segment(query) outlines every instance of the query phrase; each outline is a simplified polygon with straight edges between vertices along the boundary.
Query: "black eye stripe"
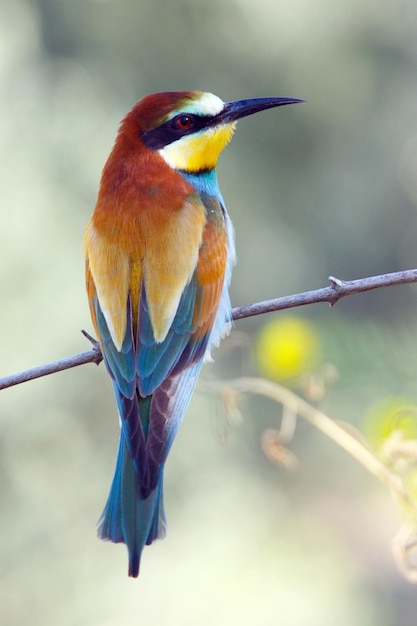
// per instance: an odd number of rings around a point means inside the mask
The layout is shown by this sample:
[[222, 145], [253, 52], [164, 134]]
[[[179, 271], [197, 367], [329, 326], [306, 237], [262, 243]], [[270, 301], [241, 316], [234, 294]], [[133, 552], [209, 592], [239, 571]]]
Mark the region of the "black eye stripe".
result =
[[[141, 137], [144, 144], [149, 148], [153, 150], [159, 150], [184, 136], [192, 134], [210, 126], [214, 122], [215, 118], [208, 116], [202, 116], [184, 112], [156, 128], [142, 132]], [[181, 118], [191, 118], [191, 123], [188, 127], [182, 128], [178, 123]]]

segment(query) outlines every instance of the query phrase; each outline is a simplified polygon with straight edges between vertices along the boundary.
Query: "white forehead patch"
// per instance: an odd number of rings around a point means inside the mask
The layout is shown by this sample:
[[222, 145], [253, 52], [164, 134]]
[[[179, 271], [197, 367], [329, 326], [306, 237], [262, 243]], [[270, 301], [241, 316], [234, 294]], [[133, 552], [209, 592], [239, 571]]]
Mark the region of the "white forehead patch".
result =
[[201, 92], [196, 100], [189, 100], [185, 106], [180, 109], [173, 112], [167, 119], [171, 119], [182, 113], [188, 113], [203, 116], [214, 116], [221, 112], [224, 107], [224, 103], [220, 98], [213, 94], [208, 92]]
[[220, 98], [213, 94], [207, 92], [203, 92], [198, 100], [193, 103], [195, 107], [195, 111], [193, 112], [203, 115], [216, 115], [221, 112], [224, 106], [224, 102]]

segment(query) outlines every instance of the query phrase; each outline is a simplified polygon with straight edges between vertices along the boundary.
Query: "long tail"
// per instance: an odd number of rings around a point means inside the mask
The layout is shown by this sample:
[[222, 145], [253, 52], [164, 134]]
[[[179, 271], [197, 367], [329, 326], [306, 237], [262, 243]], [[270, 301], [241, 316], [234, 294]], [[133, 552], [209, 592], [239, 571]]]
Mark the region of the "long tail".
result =
[[115, 543], [125, 543], [128, 549], [129, 559], [129, 576], [137, 578], [139, 571], [141, 554], [144, 546], [152, 543], [155, 539], [164, 537], [166, 532], [166, 523], [163, 502], [163, 467], [161, 467], [157, 488], [145, 499], [141, 499], [139, 481], [122, 432], [120, 438], [118, 454], [115, 472], [109, 496], [103, 512], [99, 521], [98, 536], [102, 539], [111, 541]]

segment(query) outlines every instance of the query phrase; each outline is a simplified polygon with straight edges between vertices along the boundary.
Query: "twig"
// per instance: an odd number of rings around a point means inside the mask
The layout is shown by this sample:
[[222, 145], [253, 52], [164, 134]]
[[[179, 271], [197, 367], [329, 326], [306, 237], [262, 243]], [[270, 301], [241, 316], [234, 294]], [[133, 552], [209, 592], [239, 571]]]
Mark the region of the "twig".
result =
[[313, 304], [322, 302], [326, 302], [331, 306], [335, 305], [338, 301], [344, 297], [380, 288], [404, 284], [409, 284], [417, 282], [417, 269], [413, 269], [391, 273], [349, 281], [344, 281], [332, 276], [328, 277], [331, 285], [327, 287], [298, 294], [278, 298], [253, 304], [243, 306], [233, 309], [232, 315], [234, 320], [280, 310]]
[[401, 499], [406, 506], [416, 512], [414, 503], [405, 488], [399, 476], [389, 471], [365, 445], [355, 435], [340, 424], [331, 419], [321, 411], [317, 409], [288, 389], [266, 379], [258, 378], [243, 377], [237, 379], [218, 382], [208, 382], [199, 390], [220, 393], [226, 390], [231, 390], [239, 394], [253, 394], [265, 396], [287, 407], [297, 415], [309, 422], [353, 457], [380, 481]]
[[69, 369], [87, 363], [95, 363], [98, 365], [102, 360], [102, 355], [97, 342], [90, 350], [80, 353], [27, 370], [11, 375], [5, 377], [0, 379], [0, 390], [31, 380]]
[[[232, 320], [238, 320], [275, 311], [287, 309], [323, 302], [327, 302], [332, 306], [342, 298], [348, 296], [384, 287], [388, 287], [396, 285], [417, 283], [417, 269], [407, 270], [350, 281], [344, 281], [331, 276], [329, 279], [331, 283], [328, 287], [234, 308], [232, 312]], [[87, 351], [5, 377], [0, 379], [0, 390], [44, 376], [92, 362], [98, 364], [102, 361], [102, 356], [97, 342], [84, 331], [83, 332], [93, 344], [93, 348]]]
[[[264, 379], [247, 377], [228, 381], [202, 383], [199, 390], [218, 393], [227, 412], [227, 403], [232, 399], [234, 410], [239, 411], [239, 397], [245, 394], [262, 395], [278, 403], [293, 416], [294, 421], [297, 417], [303, 418], [342, 448], [387, 487], [396, 500], [403, 505], [405, 520], [392, 542], [392, 552], [399, 570], [410, 583], [417, 584], [417, 501], [407, 486], [410, 481], [383, 464], [371, 450], [361, 435], [349, 424], [338, 423], [288, 389], [274, 382]], [[297, 459], [287, 447], [287, 437], [283, 437], [281, 416], [281, 429], [266, 429], [261, 436], [261, 446], [266, 457], [271, 461], [290, 469], [297, 467]], [[415, 450], [411, 445], [414, 441], [410, 441], [411, 455], [415, 462]], [[403, 460], [407, 459], [406, 453]]]

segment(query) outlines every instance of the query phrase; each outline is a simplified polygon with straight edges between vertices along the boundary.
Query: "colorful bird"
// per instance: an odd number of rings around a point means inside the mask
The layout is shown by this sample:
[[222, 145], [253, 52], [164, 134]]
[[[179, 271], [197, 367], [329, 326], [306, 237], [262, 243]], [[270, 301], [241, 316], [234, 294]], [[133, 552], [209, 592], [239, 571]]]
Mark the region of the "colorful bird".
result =
[[129, 576], [138, 577], [141, 554], [144, 546], [165, 535], [166, 526], [162, 489], [164, 464], [194, 389], [203, 360], [209, 358], [211, 347], [230, 331], [231, 309], [228, 288], [235, 257], [233, 229], [218, 187], [215, 168], [220, 153], [232, 137], [237, 120], [262, 110], [303, 101], [292, 98], [259, 98], [225, 103], [215, 95], [198, 91], [155, 93], [140, 100], [123, 120], [112, 151], [103, 170], [96, 206], [84, 236], [86, 260], [86, 283], [91, 315], [108, 371], [112, 379], [121, 425], [119, 448], [115, 472], [109, 496], [99, 523], [99, 538], [127, 544], [129, 559]]

